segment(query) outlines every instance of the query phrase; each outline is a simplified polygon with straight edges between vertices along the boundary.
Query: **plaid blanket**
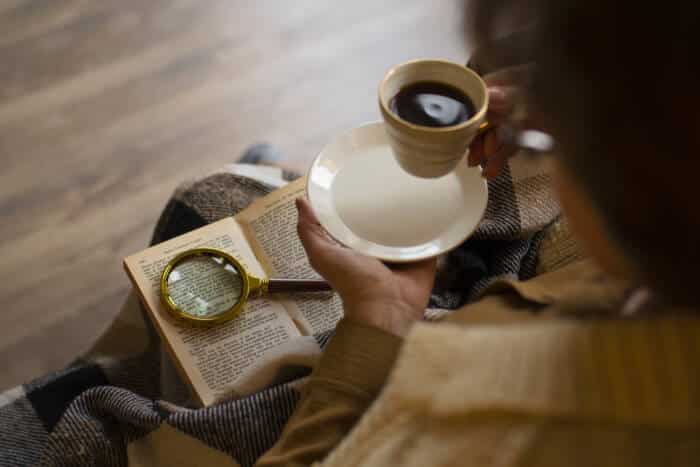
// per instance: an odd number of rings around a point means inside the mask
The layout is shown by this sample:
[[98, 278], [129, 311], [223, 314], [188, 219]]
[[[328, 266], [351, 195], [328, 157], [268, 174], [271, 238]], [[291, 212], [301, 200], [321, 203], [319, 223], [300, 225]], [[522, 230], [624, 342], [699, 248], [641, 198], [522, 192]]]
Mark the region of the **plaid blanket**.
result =
[[[258, 457], [273, 445], [300, 397], [300, 391], [310, 370], [297, 363], [286, 369], [283, 356], [276, 363], [279, 371], [257, 391], [246, 397], [199, 409], [192, 408], [186, 388], [178, 380], [171, 363], [162, 350], [157, 336], [132, 295], [107, 333], [99, 339], [92, 350], [66, 369], [0, 394], [0, 466], [103, 466], [154, 465], [158, 463], [157, 453], [143, 449], [142, 441], [167, 432], [169, 443], [164, 451], [174, 456], [178, 451], [204, 449], [195, 463], [177, 465], [253, 465]], [[474, 236], [441, 260], [436, 286], [426, 318], [438, 319], [450, 310], [478, 297], [495, 280], [504, 276], [526, 279], [535, 274], [539, 249], [545, 227], [557, 219], [559, 209], [550, 196], [548, 176], [538, 169], [523, 165], [512, 164], [497, 180], [490, 182], [490, 197], [485, 218]], [[153, 244], [238, 212], [256, 198], [270, 192], [275, 184], [224, 171], [181, 186], [168, 203], [155, 229]], [[307, 339], [304, 345], [320, 352], [330, 337], [330, 332]], [[310, 357], [307, 367], [314, 366]]]

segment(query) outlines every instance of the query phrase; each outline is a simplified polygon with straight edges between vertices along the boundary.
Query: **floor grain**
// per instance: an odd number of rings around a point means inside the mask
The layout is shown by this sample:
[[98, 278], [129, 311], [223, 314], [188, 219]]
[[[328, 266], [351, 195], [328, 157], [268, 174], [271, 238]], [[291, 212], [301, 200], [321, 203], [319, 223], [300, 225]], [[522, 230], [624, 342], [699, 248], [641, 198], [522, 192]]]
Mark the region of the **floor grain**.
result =
[[64, 365], [92, 342], [114, 317], [130, 286], [121, 268], [121, 258], [145, 247], [161, 208], [178, 182], [235, 160], [248, 144], [263, 141], [274, 143], [290, 156], [291, 165], [303, 171], [319, 149], [337, 133], [379, 116], [376, 106], [376, 87], [385, 70], [393, 64], [415, 57], [444, 57], [463, 62], [467, 54], [461, 35], [461, 0], [363, 0], [347, 1], [281, 0], [121, 0], [115, 3], [80, 0], [6, 0], [0, 4], [0, 163], [0, 326], [0, 390]]

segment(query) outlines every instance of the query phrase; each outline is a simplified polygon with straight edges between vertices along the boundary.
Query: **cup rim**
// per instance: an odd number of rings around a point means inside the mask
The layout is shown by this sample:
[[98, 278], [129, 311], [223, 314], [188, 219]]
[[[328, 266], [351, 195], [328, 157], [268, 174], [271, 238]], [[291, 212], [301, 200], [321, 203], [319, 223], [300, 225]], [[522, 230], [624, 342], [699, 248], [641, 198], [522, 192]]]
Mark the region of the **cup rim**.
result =
[[[489, 102], [489, 98], [486, 84], [478, 74], [468, 67], [452, 61], [441, 59], [414, 59], [396, 65], [388, 70], [379, 85], [379, 104], [381, 109], [387, 118], [400, 125], [404, 125], [413, 130], [431, 133], [445, 133], [463, 129], [470, 126], [476, 121], [483, 119], [487, 111]], [[461, 70], [466, 72], [479, 81], [485, 90], [484, 103], [479, 110], [469, 119], [456, 125], [441, 127], [433, 127], [418, 125], [410, 122], [396, 115], [390, 110], [386, 104], [384, 89], [387, 81], [402, 68], [414, 65], [419, 62], [436, 64], [457, 67]]]

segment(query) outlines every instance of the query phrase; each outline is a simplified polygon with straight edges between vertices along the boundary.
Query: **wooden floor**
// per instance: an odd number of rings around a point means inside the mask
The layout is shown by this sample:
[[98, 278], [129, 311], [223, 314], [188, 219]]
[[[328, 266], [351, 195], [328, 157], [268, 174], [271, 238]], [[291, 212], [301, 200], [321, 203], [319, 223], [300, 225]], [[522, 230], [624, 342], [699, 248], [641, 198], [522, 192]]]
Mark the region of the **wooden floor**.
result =
[[0, 390], [64, 365], [92, 342], [115, 316], [130, 287], [121, 267], [121, 258], [145, 247], [158, 214], [178, 181], [235, 161], [247, 145], [261, 140], [274, 143], [290, 156], [291, 165], [303, 170], [322, 146], [339, 132], [379, 116], [376, 106], [376, 86], [387, 67], [412, 57], [439, 56], [463, 62], [467, 55], [461, 32], [461, 0], [276, 0], [130, 0], [108, 1], [72, 0], [1, 0], [0, 5], [0, 309]]

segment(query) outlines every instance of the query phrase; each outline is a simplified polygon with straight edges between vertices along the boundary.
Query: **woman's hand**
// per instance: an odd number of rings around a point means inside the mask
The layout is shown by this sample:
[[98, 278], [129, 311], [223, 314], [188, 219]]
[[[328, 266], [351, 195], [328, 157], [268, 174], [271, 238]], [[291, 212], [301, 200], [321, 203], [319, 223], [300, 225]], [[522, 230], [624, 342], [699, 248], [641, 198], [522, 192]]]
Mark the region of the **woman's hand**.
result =
[[422, 319], [433, 284], [437, 260], [433, 259], [410, 264], [405, 264], [388, 267], [377, 259], [363, 255], [340, 245], [329, 238], [306, 200], [299, 198], [297, 204], [299, 214], [298, 233], [313, 268], [327, 280], [339, 294], [343, 302], [345, 318], [358, 323], [378, 328], [398, 336], [404, 336], [413, 322]]
[[499, 175], [508, 161], [518, 150], [516, 146], [502, 144], [498, 135], [499, 127], [506, 122], [510, 125], [519, 125], [527, 124], [524, 109], [524, 98], [523, 87], [529, 82], [533, 68], [532, 64], [507, 68], [487, 74], [483, 78], [488, 87], [489, 99], [489, 105], [487, 121], [494, 127], [476, 138], [471, 145], [468, 160], [470, 166], [482, 165], [484, 169], [483, 174], [488, 179], [493, 179]]

